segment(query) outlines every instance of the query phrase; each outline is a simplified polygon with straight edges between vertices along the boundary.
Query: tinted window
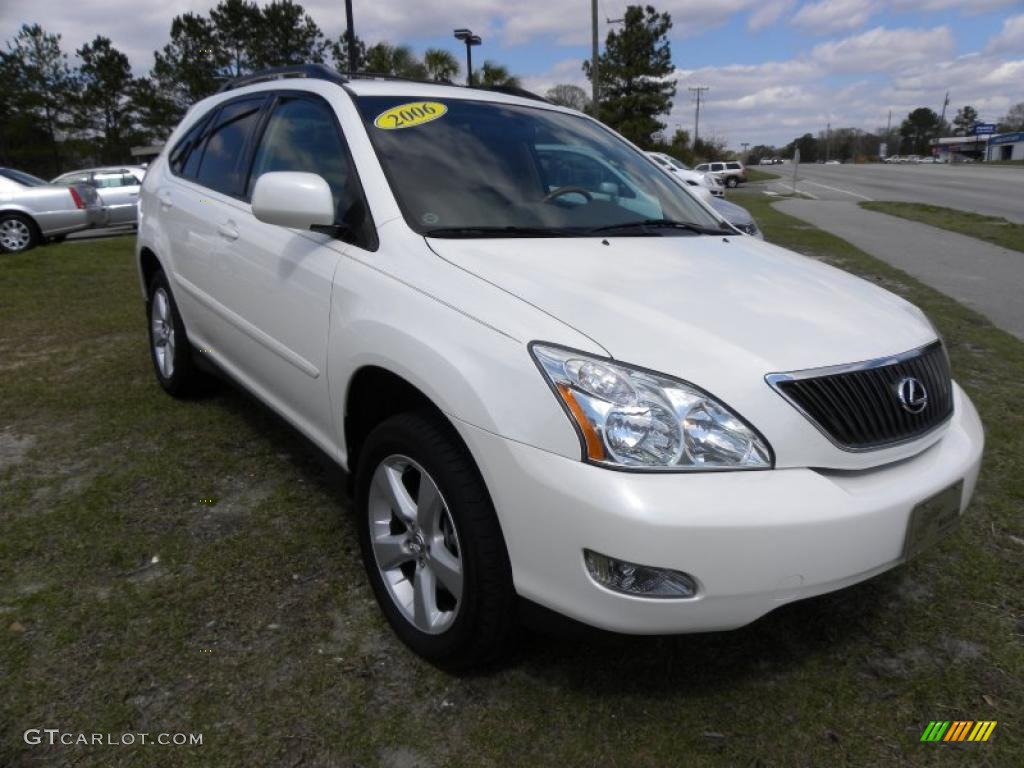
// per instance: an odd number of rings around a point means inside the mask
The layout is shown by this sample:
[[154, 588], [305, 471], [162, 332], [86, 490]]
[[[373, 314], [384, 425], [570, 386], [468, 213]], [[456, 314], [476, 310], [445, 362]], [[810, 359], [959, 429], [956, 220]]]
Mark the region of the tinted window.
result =
[[713, 163], [711, 166], [712, 171], [720, 171], [724, 170], [724, 164], [720, 163]]
[[368, 222], [368, 212], [363, 200], [360, 186], [346, 146], [330, 108], [325, 102], [310, 98], [284, 97], [275, 106], [255, 152], [248, 185], [248, 196], [261, 175], [269, 172], [296, 171], [318, 174], [327, 181], [333, 194], [336, 210], [336, 223], [346, 225], [358, 234]]
[[196, 177], [196, 181], [205, 186], [232, 196], [241, 196], [244, 189], [247, 167], [246, 159], [249, 140], [258, 122], [264, 97], [231, 102], [222, 108], [211, 124]]
[[740, 170], [741, 167], [739, 163], [732, 162], [726, 164], [726, 167], [732, 170]]
[[[209, 114], [196, 123], [177, 144], [169, 155], [169, 166], [174, 174], [193, 177], [195, 170], [198, 166], [198, 161], [201, 154], [201, 134], [209, 120]], [[187, 172], [187, 165], [191, 166], [191, 173]], [[191, 158], [192, 162], [188, 163]]]
[[44, 180], [30, 174], [12, 169], [0, 169], [0, 175], [1, 175], [22, 185], [31, 187], [44, 185], [47, 183]]

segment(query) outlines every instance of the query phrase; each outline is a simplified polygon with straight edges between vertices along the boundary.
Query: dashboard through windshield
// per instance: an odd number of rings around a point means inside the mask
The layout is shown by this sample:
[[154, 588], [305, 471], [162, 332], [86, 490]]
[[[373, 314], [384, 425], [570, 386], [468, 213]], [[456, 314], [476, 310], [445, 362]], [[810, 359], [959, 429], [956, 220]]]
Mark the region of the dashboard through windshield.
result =
[[438, 237], [495, 237], [580, 236], [721, 233], [720, 222], [664, 171], [609, 130], [587, 118], [545, 108], [458, 99], [421, 101], [408, 97], [361, 96], [355, 99], [374, 147], [409, 226], [422, 235]]

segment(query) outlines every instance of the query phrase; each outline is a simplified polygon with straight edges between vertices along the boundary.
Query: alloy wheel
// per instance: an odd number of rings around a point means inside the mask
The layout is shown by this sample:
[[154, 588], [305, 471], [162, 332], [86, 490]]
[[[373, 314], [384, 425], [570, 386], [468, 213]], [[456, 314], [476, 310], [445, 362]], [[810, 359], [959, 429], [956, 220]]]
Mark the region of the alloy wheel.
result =
[[449, 629], [457, 618], [462, 602], [464, 570], [458, 535], [451, 513], [436, 483], [421, 465], [406, 456], [395, 454], [384, 459], [376, 468], [370, 485], [368, 507], [370, 542], [379, 574], [390, 597], [405, 619], [420, 631], [429, 634], [440, 634]]
[[175, 337], [174, 325], [169, 297], [165, 289], [161, 287], [154, 292], [151, 304], [151, 337], [154, 354], [160, 374], [166, 379], [170, 379], [174, 373]]
[[25, 250], [31, 242], [32, 234], [28, 224], [21, 219], [12, 217], [0, 222], [0, 246], [7, 251], [15, 252]]

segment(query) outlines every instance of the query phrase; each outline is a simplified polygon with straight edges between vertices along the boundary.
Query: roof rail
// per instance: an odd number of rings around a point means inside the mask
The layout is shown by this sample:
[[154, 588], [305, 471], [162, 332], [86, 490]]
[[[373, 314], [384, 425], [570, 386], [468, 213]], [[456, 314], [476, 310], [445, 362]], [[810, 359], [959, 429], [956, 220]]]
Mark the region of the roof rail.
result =
[[[299, 64], [278, 67], [262, 70], [228, 80], [219, 88], [218, 93], [258, 83], [287, 78], [307, 78], [325, 80], [340, 85], [350, 82], [353, 78], [366, 79], [378, 79], [469, 88], [446, 80], [439, 81], [414, 78], [391, 74], [368, 72], [359, 72], [343, 74], [323, 64]], [[498, 85], [472, 87], [474, 89], [502, 93], [528, 99], [550, 103], [546, 98], [516, 86]]]
[[234, 78], [226, 82], [218, 89], [218, 93], [223, 92], [258, 83], [287, 78], [305, 78], [325, 80], [338, 84], [343, 84], [348, 82], [347, 78], [335, 70], [322, 64], [300, 64], [283, 66], [261, 70], [250, 74]]
[[496, 92], [519, 97], [548, 103], [552, 103], [548, 99], [537, 94], [517, 86], [505, 85], [491, 85], [489, 86], [471, 86], [475, 89]]

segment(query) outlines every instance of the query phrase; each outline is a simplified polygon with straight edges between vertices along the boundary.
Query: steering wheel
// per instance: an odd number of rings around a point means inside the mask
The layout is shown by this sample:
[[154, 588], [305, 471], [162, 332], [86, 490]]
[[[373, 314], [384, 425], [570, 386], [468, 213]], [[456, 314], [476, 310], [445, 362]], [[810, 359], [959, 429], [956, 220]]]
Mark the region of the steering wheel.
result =
[[551, 202], [557, 198], [564, 195], [573, 193], [582, 195], [586, 199], [588, 203], [593, 201], [593, 196], [587, 189], [577, 186], [565, 186], [553, 190], [544, 197], [541, 202], [546, 203]]

